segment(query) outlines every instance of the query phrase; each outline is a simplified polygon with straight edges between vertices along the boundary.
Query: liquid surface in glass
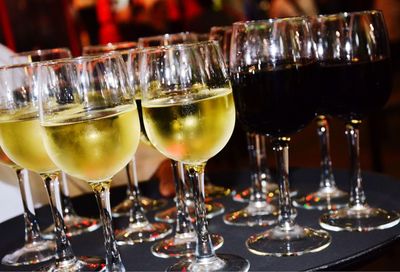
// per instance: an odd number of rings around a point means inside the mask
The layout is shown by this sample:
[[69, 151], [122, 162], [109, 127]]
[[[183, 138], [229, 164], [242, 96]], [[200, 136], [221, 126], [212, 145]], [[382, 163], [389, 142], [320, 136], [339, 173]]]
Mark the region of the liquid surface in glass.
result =
[[151, 142], [158, 150], [169, 158], [189, 164], [197, 164], [206, 161], [218, 153], [227, 143], [233, 131], [235, 122], [235, 109], [232, 92], [231, 88], [222, 88], [218, 89], [205, 89], [195, 93], [178, 95], [173, 97], [156, 99], [144, 102], [142, 100], [142, 105], [144, 121], [147, 134]]
[[72, 176], [91, 182], [99, 182], [109, 179], [124, 167], [132, 158], [138, 146], [140, 135], [140, 127], [138, 117], [138, 113], [136, 107], [130, 105], [111, 110], [96, 112], [96, 118], [83, 120], [74, 116], [73, 120], [65, 119], [61, 122], [49, 124], [43, 124], [44, 138], [44, 142], [51, 158], [63, 171]]
[[22, 167], [38, 173], [50, 173], [56, 171], [58, 169], [49, 157], [43, 144], [39, 121], [37, 118], [29, 118], [31, 119], [14, 120], [7, 122], [0, 123], [0, 144], [7, 156], [18, 165]]

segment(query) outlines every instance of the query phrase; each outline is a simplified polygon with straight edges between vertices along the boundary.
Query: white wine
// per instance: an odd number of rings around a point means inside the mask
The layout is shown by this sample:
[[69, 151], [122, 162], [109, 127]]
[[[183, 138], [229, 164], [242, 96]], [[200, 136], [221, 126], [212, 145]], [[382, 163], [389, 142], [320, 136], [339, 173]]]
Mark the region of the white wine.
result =
[[169, 158], [189, 164], [197, 164], [206, 161], [218, 153], [227, 143], [233, 131], [235, 122], [235, 110], [232, 92], [231, 88], [222, 88], [220, 89], [204, 89], [192, 94], [185, 94], [173, 97], [163, 98], [142, 102], [142, 106], [145, 126], [147, 134], [151, 142], [158, 150]]
[[137, 148], [140, 137], [140, 126], [136, 107], [130, 105], [121, 107], [113, 111], [96, 112], [96, 117], [92, 119], [75, 118], [71, 120], [66, 119], [61, 122], [43, 124], [44, 138], [44, 142], [50, 156], [57, 166], [69, 175], [91, 182], [100, 182], [109, 179], [124, 167], [132, 158]]
[[18, 165], [22, 167], [38, 173], [50, 173], [56, 171], [58, 169], [49, 157], [43, 144], [39, 121], [35, 116], [34, 118], [18, 119], [0, 123], [0, 144], [7, 156]]

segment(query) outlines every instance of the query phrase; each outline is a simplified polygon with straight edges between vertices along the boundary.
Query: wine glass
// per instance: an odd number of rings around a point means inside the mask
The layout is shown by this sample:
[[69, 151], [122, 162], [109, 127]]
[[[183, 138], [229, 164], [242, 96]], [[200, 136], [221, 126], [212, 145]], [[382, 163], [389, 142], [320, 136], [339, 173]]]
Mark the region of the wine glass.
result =
[[[142, 208], [146, 211], [156, 210], [167, 205], [167, 201], [164, 199], [153, 199], [141, 195], [136, 174], [136, 162], [132, 161], [126, 165], [125, 170], [128, 182], [127, 183], [127, 196], [123, 201], [112, 208], [112, 213], [114, 217], [128, 216], [143, 217], [144, 215], [135, 216]], [[137, 47], [137, 42], [129, 41], [124, 42], [114, 43], [109, 43], [105, 45], [101, 45], [87, 46], [83, 47], [83, 55], [97, 55], [115, 51], [120, 52], [126, 63], [128, 59], [128, 51]], [[144, 132], [141, 120], [141, 141], [146, 144], [150, 144]], [[141, 115], [140, 101], [136, 100], [137, 108], [138, 106], [139, 118]], [[137, 202], [136, 204], [136, 211], [131, 211], [134, 207], [134, 201], [140, 202], [140, 209]], [[140, 94], [136, 93], [136, 97]]]
[[[173, 175], [176, 188], [176, 195], [175, 218], [176, 224], [174, 236], [160, 241], [154, 244], [151, 249], [152, 253], [156, 256], [165, 258], [170, 257], [176, 257], [193, 255], [195, 250], [196, 238], [194, 228], [189, 215], [189, 211], [185, 200], [185, 178], [183, 164], [174, 160], [170, 160], [172, 165]], [[138, 108], [142, 134], [147, 138], [146, 131], [144, 127], [141, 103], [141, 93], [139, 83], [139, 72], [138, 59], [139, 53], [144, 49], [134, 49], [129, 51], [128, 56], [128, 72], [132, 86], [134, 86], [136, 95], [136, 101]], [[223, 243], [223, 238], [220, 236], [215, 234], [211, 236], [212, 242], [215, 248], [219, 248]], [[134, 229], [138, 232], [146, 226], [140, 221], [141, 225], [134, 225]], [[126, 239], [124, 235], [118, 235], [117, 240], [124, 240]], [[141, 215], [142, 220], [146, 215]], [[137, 209], [137, 213], [140, 213], [140, 209]], [[143, 233], [139, 235], [143, 238]], [[153, 235], [152, 237], [162, 237]], [[170, 212], [171, 208], [166, 211]]]
[[[196, 33], [188, 32], [180, 32], [182, 33], [169, 34], [147, 37], [139, 38], [138, 43], [138, 48], [145, 48], [149, 47], [170, 45], [186, 43], [192, 43], [198, 41], [198, 36]], [[177, 207], [175, 206], [168, 209], [156, 213], [154, 217], [157, 221], [169, 223], [174, 223], [178, 215], [178, 213], [182, 213], [184, 211], [177, 211]], [[207, 184], [206, 189], [207, 189], [206, 193], [208, 201], [213, 197], [219, 197], [228, 195], [230, 192], [230, 190], [219, 186], [215, 186], [211, 184]], [[221, 203], [215, 202], [209, 202], [206, 204], [207, 216], [209, 219], [221, 214], [224, 212], [224, 207]], [[188, 207], [190, 216], [194, 214], [193, 195], [187, 187], [190, 187], [185, 184], [186, 189], [185, 192], [185, 202]], [[177, 164], [175, 162], [171, 161], [171, 166], [176, 168]], [[179, 169], [172, 169], [172, 172], [179, 172]], [[180, 181], [175, 180], [175, 185]]]
[[[70, 198], [67, 179], [65, 173], [61, 173], [61, 190], [55, 193], [61, 193], [64, 220], [67, 230], [67, 236], [73, 236], [82, 234], [82, 233], [94, 231], [100, 227], [100, 223], [97, 219], [79, 216], [74, 209]], [[54, 49], [37, 50], [21, 52], [11, 56], [13, 64], [24, 63], [28, 63], [51, 60], [66, 58], [70, 58], [73, 56], [68, 48], [52, 48]], [[55, 234], [54, 232], [55, 228], [54, 223], [41, 232], [45, 238], [54, 238]]]
[[58, 168], [49, 157], [43, 143], [40, 128], [38, 116], [38, 93], [34, 83], [37, 83], [36, 71], [40, 62], [5, 66], [0, 68], [0, 85], [2, 92], [0, 92], [0, 111], [2, 112], [0, 120], [0, 146], [10, 159], [20, 166], [40, 174], [46, 189], [55, 226], [56, 241], [55, 262], [49, 264], [42, 269], [51, 270], [79, 270], [96, 271], [101, 270], [104, 266], [104, 260], [96, 257], [75, 257], [69, 240], [66, 231], [59, 191]]
[[300, 130], [314, 119], [319, 100], [315, 82], [317, 76], [316, 58], [309, 23], [306, 17], [286, 18], [234, 23], [233, 28], [230, 61], [230, 71], [233, 83], [233, 88], [238, 118], [246, 131], [260, 133], [270, 136], [277, 163], [277, 176], [279, 183], [279, 215], [277, 225], [262, 233], [253, 235], [246, 241], [247, 248], [254, 254], [263, 255], [282, 256], [299, 255], [310, 252], [315, 252], [325, 248], [331, 243], [331, 237], [326, 231], [303, 227], [295, 223], [294, 212], [289, 191], [289, 174], [288, 147], [291, 135]]
[[217, 154], [227, 143], [233, 131], [235, 122], [235, 109], [231, 87], [218, 43], [214, 41], [174, 45], [148, 49], [141, 52], [139, 58], [140, 84], [142, 92], [142, 105], [144, 122], [147, 134], [151, 142], [161, 153], [174, 160], [183, 162], [189, 177], [194, 196], [196, 221], [195, 226], [197, 235], [196, 252], [196, 258], [184, 259], [167, 269], [171, 271], [206, 271], [217, 270], [230, 271], [237, 270], [246, 272], [249, 268], [249, 262], [241, 257], [228, 254], [215, 254], [210, 237], [204, 202], [204, 171], [207, 160]]
[[[251, 187], [237, 193], [235, 191], [232, 198], [237, 201], [244, 202], [249, 201], [249, 203], [245, 208], [229, 212], [223, 216], [224, 222], [229, 225], [245, 226], [266, 225], [270, 225], [275, 223], [277, 219], [277, 210], [276, 206], [270, 203], [273, 198], [268, 195], [274, 196], [277, 189], [276, 185], [271, 183], [271, 176], [267, 166], [265, 142], [266, 138], [264, 135], [248, 132], [246, 134], [247, 144], [247, 148], [249, 152], [251, 175], [250, 175], [252, 183]], [[210, 40], [214, 40], [218, 41], [221, 47], [226, 65], [229, 66], [229, 55], [232, 32], [232, 26], [223, 27], [215, 26], [210, 29]]]
[[117, 52], [96, 56], [89, 56], [66, 60], [55, 61], [42, 64], [38, 71], [38, 88], [40, 92], [40, 122], [45, 147], [52, 161], [67, 174], [86, 181], [93, 190], [98, 204], [104, 232], [106, 256], [106, 267], [108, 271], [125, 270], [123, 266], [114, 236], [109, 198], [109, 191], [112, 177], [126, 165], [132, 158], [138, 146], [140, 137], [140, 128], [137, 109], [134, 99], [134, 93], [128, 82], [125, 64], [121, 55]]
[[389, 44], [384, 18], [381, 12], [374, 10], [350, 13], [342, 13], [316, 17], [317, 22], [314, 26], [317, 34], [317, 49], [320, 60], [319, 69], [321, 80], [324, 84], [322, 109], [329, 114], [344, 119], [346, 126], [345, 133], [349, 143], [351, 167], [350, 172], [350, 196], [348, 206], [330, 213], [323, 214], [320, 219], [320, 225], [326, 229], [336, 231], [344, 230], [353, 231], [367, 231], [392, 227], [400, 222], [400, 217], [398, 213], [378, 208], [371, 207], [367, 204], [362, 182], [362, 177], [359, 158], [359, 128], [364, 118], [370, 114], [381, 109], [388, 100], [391, 90], [391, 70]]
[[0, 262], [4, 265], [15, 266], [35, 264], [47, 261], [54, 257], [55, 245], [54, 241], [44, 240], [41, 235], [38, 222], [36, 217], [30, 189], [28, 170], [23, 169], [10, 160], [0, 147], [0, 164], [10, 167], [15, 171], [18, 180], [21, 196], [24, 212], [25, 234], [25, 242], [23, 246], [4, 256]]

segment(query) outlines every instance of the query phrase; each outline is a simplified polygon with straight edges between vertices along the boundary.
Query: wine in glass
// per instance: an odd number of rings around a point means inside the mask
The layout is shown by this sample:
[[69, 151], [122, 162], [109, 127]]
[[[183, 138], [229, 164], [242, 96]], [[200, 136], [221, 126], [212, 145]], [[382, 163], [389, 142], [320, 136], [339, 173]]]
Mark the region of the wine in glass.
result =
[[40, 123], [45, 147], [51, 159], [61, 170], [74, 177], [87, 181], [96, 196], [102, 222], [105, 241], [106, 261], [106, 267], [108, 271], [125, 270], [117, 246], [114, 236], [109, 198], [109, 193], [112, 177], [126, 165], [132, 158], [138, 146], [140, 137], [140, 128], [137, 109], [134, 99], [134, 93], [128, 82], [125, 64], [121, 55], [117, 52], [96, 56], [89, 56], [73, 59], [56, 61], [44, 64], [39, 67], [38, 76], [40, 95]]
[[[153, 199], [148, 197], [142, 196], [139, 189], [136, 172], [136, 162], [132, 161], [126, 165], [125, 169], [128, 182], [127, 183], [127, 196], [123, 201], [112, 208], [112, 213], [114, 217], [127, 216], [142, 217], [145, 215], [139, 215], [141, 209], [149, 211], [158, 209], [167, 205], [167, 201], [164, 199]], [[126, 63], [128, 59], [128, 51], [137, 47], [137, 42], [129, 41], [124, 41], [126, 42], [110, 43], [103, 45], [95, 45], [83, 47], [83, 55], [98, 55], [114, 51], [120, 52]], [[150, 144], [145, 133], [142, 124], [140, 120], [141, 126], [141, 141], [146, 144]], [[139, 118], [141, 119], [141, 114], [140, 99], [136, 99], [136, 103], [138, 108]], [[140, 93], [136, 92], [135, 96], [140, 98]], [[133, 204], [135, 201], [140, 203]]]
[[37, 84], [38, 82], [36, 73], [40, 62], [39, 62], [0, 67], [0, 81], [2, 92], [0, 92], [0, 110], [2, 113], [0, 120], [0, 143], [1, 147], [10, 159], [20, 166], [40, 174], [48, 194], [50, 206], [55, 226], [56, 249], [55, 254], [55, 262], [49, 264], [42, 269], [51, 270], [77, 271], [75, 270], [96, 271], [101, 270], [104, 266], [104, 260], [96, 257], [81, 257], [77, 258], [74, 254], [69, 240], [67, 235], [66, 226], [63, 217], [63, 211], [59, 191], [58, 168], [49, 157], [42, 140], [38, 116], [38, 91]]
[[190, 185], [193, 189], [196, 219], [195, 226], [197, 235], [196, 258], [184, 259], [167, 269], [171, 271], [218, 271], [247, 271], [249, 267], [249, 262], [243, 258], [235, 255], [225, 254], [215, 254], [208, 230], [204, 200], [204, 171], [207, 160], [217, 154], [227, 143], [233, 131], [235, 123], [235, 109], [231, 87], [220, 48], [216, 41], [174, 45], [155, 48], [150, 48], [141, 52], [139, 58], [140, 84], [142, 92], [142, 105], [144, 122], [147, 134], [153, 145], [162, 153], [172, 159], [183, 163], [190, 179]]
[[384, 18], [381, 12], [374, 10], [350, 13], [342, 13], [323, 16], [319, 16], [315, 25], [320, 35], [317, 41], [317, 49], [320, 56], [319, 69], [321, 81], [324, 85], [323, 91], [322, 110], [326, 113], [344, 120], [346, 125], [346, 134], [349, 144], [351, 168], [350, 173], [350, 196], [348, 206], [330, 213], [323, 214], [320, 219], [320, 225], [326, 229], [336, 231], [344, 230], [353, 231], [366, 231], [389, 228], [399, 223], [400, 215], [395, 212], [369, 206], [366, 201], [366, 197], [363, 187], [359, 156], [359, 128], [364, 118], [382, 108], [389, 98], [391, 90], [391, 70], [389, 44]]
[[277, 162], [277, 176], [279, 183], [279, 213], [277, 225], [262, 233], [253, 235], [246, 241], [247, 248], [253, 253], [260, 255], [285, 256], [296, 255], [322, 250], [330, 244], [331, 238], [326, 231], [303, 227], [295, 223], [292, 204], [289, 189], [289, 173], [288, 150], [290, 137], [314, 119], [319, 100], [315, 85], [317, 64], [309, 23], [305, 17], [288, 18], [234, 23], [233, 28], [230, 61], [230, 71], [233, 83], [233, 88], [238, 118], [246, 131], [259, 133], [270, 136]]
[[[100, 223], [97, 219], [80, 216], [76, 213], [69, 195], [68, 181], [65, 173], [61, 173], [61, 190], [60, 190], [63, 208], [64, 221], [67, 229], [67, 233], [68, 237], [82, 234], [82, 233], [94, 231], [100, 227]], [[52, 49], [36, 50], [17, 53], [11, 56], [13, 64], [24, 63], [28, 63], [51, 60], [66, 58], [70, 58], [73, 56], [68, 48], [54, 48]], [[54, 238], [55, 234], [54, 232], [55, 228], [54, 223], [41, 232], [45, 238]]]

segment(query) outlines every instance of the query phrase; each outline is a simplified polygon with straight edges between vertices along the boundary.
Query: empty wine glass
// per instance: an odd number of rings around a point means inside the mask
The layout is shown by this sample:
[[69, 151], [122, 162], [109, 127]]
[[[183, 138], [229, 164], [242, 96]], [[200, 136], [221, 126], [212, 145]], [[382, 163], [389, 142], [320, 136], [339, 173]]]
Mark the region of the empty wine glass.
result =
[[75, 257], [70, 242], [66, 233], [66, 228], [63, 216], [63, 211], [59, 191], [58, 168], [49, 157], [42, 140], [38, 116], [38, 90], [36, 86], [37, 80], [36, 71], [40, 62], [0, 67], [0, 85], [2, 92], [0, 92], [0, 110], [2, 113], [0, 120], [0, 145], [10, 159], [20, 166], [40, 174], [46, 189], [55, 226], [56, 249], [55, 254], [55, 261], [45, 266], [43, 269], [48, 270], [60, 270], [67, 271], [74, 270], [97, 271], [103, 269], [104, 265], [104, 260], [96, 257]]
[[300, 130], [314, 119], [319, 100], [315, 82], [317, 77], [316, 68], [316, 58], [309, 24], [307, 19], [303, 17], [288, 18], [234, 23], [233, 28], [230, 61], [230, 71], [233, 83], [233, 88], [238, 117], [245, 130], [270, 136], [277, 162], [277, 176], [279, 183], [279, 215], [277, 225], [262, 233], [253, 235], [246, 241], [247, 248], [253, 253], [260, 255], [287, 256], [319, 251], [330, 245], [331, 237], [326, 231], [303, 227], [295, 223], [289, 188], [289, 176], [288, 147], [291, 135]]
[[139, 58], [140, 84], [142, 92], [142, 105], [144, 121], [147, 134], [151, 142], [161, 153], [174, 160], [183, 162], [190, 179], [190, 185], [193, 189], [196, 219], [195, 226], [197, 238], [195, 259], [184, 259], [167, 269], [171, 271], [248, 271], [250, 262], [238, 256], [227, 254], [215, 254], [208, 230], [204, 200], [204, 171], [207, 160], [217, 154], [227, 143], [233, 131], [235, 122], [235, 110], [230, 82], [226, 71], [222, 54], [218, 45], [215, 41], [189, 44], [182, 44], [148, 49], [141, 52]]
[[[63, 208], [64, 222], [67, 229], [67, 236], [73, 236], [82, 234], [82, 233], [94, 231], [100, 227], [100, 223], [97, 219], [79, 216], [74, 209], [69, 194], [68, 184], [65, 173], [61, 173], [61, 190], [60, 190]], [[38, 50], [28, 51], [17, 53], [11, 56], [13, 64], [24, 63], [28, 63], [51, 60], [66, 58], [70, 58], [73, 56], [68, 48], [54, 48], [52, 49]], [[54, 232], [55, 228], [54, 223], [41, 232], [45, 238], [54, 238], [55, 234]]]
[[367, 231], [392, 227], [400, 221], [399, 213], [372, 207], [367, 204], [362, 182], [362, 177], [359, 158], [359, 128], [364, 118], [370, 114], [381, 109], [389, 98], [391, 90], [391, 70], [389, 44], [384, 18], [381, 12], [372, 10], [352, 13], [341, 13], [317, 17], [314, 26], [316, 35], [317, 51], [320, 59], [319, 66], [320, 79], [324, 86], [321, 90], [323, 97], [322, 110], [329, 114], [343, 119], [347, 127], [345, 133], [349, 143], [351, 167], [350, 172], [350, 199], [347, 207], [322, 215], [320, 219], [320, 225], [324, 228], [335, 231], [345, 230], [352, 231]]

